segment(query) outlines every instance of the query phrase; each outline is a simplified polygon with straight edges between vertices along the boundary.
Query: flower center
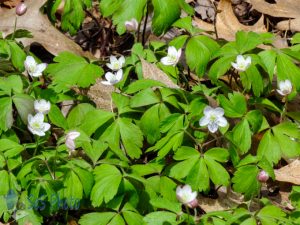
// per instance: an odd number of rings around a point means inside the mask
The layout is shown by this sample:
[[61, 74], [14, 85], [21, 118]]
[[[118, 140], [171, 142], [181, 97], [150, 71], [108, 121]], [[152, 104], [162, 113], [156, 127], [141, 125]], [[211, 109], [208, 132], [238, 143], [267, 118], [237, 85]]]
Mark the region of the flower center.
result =
[[32, 72], [34, 72], [36, 70], [36, 66], [34, 65], [30, 65], [29, 67], [29, 71]]
[[114, 63], [113, 64], [113, 68], [115, 69], [119, 69], [119, 64], [120, 63], [116, 62]]
[[246, 67], [245, 63], [243, 62], [239, 64], [239, 68], [241, 69], [245, 69]]
[[41, 129], [41, 124], [37, 122], [35, 122], [31, 125], [34, 129], [37, 129], [35, 130]]
[[213, 122], [215, 122], [217, 118], [215, 115], [211, 115], [210, 117], [210, 121]]

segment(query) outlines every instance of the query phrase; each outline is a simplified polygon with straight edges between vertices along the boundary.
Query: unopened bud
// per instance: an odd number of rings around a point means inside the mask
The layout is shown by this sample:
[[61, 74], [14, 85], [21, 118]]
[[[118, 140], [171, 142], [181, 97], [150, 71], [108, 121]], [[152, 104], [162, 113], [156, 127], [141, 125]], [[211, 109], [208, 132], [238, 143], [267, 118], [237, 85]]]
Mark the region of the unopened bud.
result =
[[262, 183], [264, 183], [269, 179], [269, 175], [266, 171], [262, 170], [261, 170], [257, 176], [257, 180]]
[[134, 18], [133, 18], [129, 21], [125, 21], [125, 26], [127, 30], [128, 31], [130, 32], [137, 31], [138, 27], [138, 21]]
[[198, 207], [198, 201], [199, 200], [195, 199], [194, 200], [188, 203], [187, 206], [190, 208], [194, 208]]
[[16, 8], [16, 14], [19, 16], [21, 16], [25, 14], [27, 10], [27, 7], [25, 3], [21, 3], [17, 5]]

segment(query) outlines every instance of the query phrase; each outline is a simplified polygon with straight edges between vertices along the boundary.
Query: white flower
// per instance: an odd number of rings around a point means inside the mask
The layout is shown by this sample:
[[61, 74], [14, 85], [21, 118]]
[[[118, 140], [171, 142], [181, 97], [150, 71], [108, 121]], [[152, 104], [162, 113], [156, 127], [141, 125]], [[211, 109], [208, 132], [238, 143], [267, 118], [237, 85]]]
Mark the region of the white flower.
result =
[[182, 51], [183, 50], [179, 49], [178, 52], [174, 46], [169, 46], [168, 48], [168, 52], [167, 56], [162, 58], [161, 61], [162, 64], [166, 65], [170, 65], [175, 66], [178, 62], [180, 58]]
[[190, 185], [184, 185], [183, 187], [179, 186], [176, 189], [176, 196], [179, 201], [183, 204], [188, 206], [192, 208], [196, 207], [198, 205], [197, 196], [197, 192], [192, 192], [192, 189]]
[[65, 144], [70, 151], [70, 155], [71, 153], [71, 152], [75, 150], [76, 146], [74, 140], [80, 136], [80, 132], [75, 131], [71, 131], [67, 133], [66, 138]]
[[124, 62], [125, 64], [125, 60], [124, 56], [119, 57], [119, 59], [118, 59], [114, 56], [110, 56], [110, 63], [108, 63], [106, 64], [108, 68], [109, 68], [114, 71], [116, 71], [120, 70], [123, 66]]
[[106, 81], [101, 81], [102, 84], [107, 85], [113, 85], [121, 81], [121, 80], [123, 76], [123, 71], [121, 70], [119, 70], [115, 73], [107, 72], [105, 75]]
[[34, 108], [37, 113], [40, 113], [47, 114], [50, 110], [51, 105], [50, 102], [43, 99], [39, 100], [35, 100], [34, 103]]
[[224, 116], [223, 118], [224, 112], [224, 110], [223, 109], [219, 107], [215, 108], [209, 107], [211, 106], [206, 106], [204, 110], [204, 117], [201, 118], [199, 122], [200, 126], [208, 126], [209, 131], [213, 133], [215, 133], [218, 129], [219, 125], [221, 127], [223, 127], [227, 126], [227, 121]]
[[30, 113], [28, 116], [28, 128], [32, 134], [34, 134], [40, 136], [45, 136], [45, 132], [49, 130], [50, 128], [50, 124], [48, 123], [44, 123], [44, 114], [40, 113], [38, 113], [34, 116], [33, 117]]
[[129, 30], [129, 32], [136, 31], [138, 28], [138, 21], [134, 18], [130, 19], [132, 20], [126, 21], [125, 22], [125, 26], [128, 32]]
[[251, 57], [249, 56], [245, 59], [242, 55], [238, 55], [236, 58], [236, 63], [233, 62], [231, 63], [233, 67], [237, 70], [241, 72], [245, 71], [250, 67], [251, 63]]
[[277, 89], [277, 91], [280, 95], [284, 96], [289, 95], [292, 91], [292, 84], [290, 80], [286, 80], [284, 81], [280, 81], [278, 85], [279, 89]]
[[41, 76], [43, 71], [46, 69], [47, 65], [46, 63], [37, 64], [37, 63], [33, 57], [31, 56], [27, 56], [25, 62], [24, 60], [24, 65], [26, 70], [30, 76], [35, 77], [39, 77]]

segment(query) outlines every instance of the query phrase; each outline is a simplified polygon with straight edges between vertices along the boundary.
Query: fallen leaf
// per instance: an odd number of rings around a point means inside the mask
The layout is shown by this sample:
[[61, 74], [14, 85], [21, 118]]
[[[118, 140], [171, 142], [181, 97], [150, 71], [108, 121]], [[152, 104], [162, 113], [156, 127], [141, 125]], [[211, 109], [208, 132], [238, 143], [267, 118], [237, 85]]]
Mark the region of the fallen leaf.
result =
[[218, 5], [218, 11], [220, 11], [221, 12], [217, 14], [216, 21], [216, 28], [218, 33], [218, 37], [230, 41], [235, 40], [235, 36], [236, 32], [241, 30], [246, 31], [251, 31], [259, 33], [265, 32], [267, 31], [264, 24], [264, 20], [263, 15], [254, 25], [250, 26], [247, 26], [240, 23], [236, 17], [233, 11], [232, 7], [231, 0], [220, 0], [219, 4]]
[[114, 86], [104, 85], [101, 82], [102, 78], [98, 79], [97, 79], [96, 83], [91, 87], [90, 88], [87, 94], [90, 99], [95, 103], [97, 108], [100, 108], [109, 111], [111, 111], [113, 106], [112, 103], [111, 99], [111, 95], [114, 91]]
[[0, 4], [1, 2], [5, 7], [12, 8], [16, 7], [21, 1], [22, 0], [0, 0]]
[[300, 160], [296, 159], [298, 160], [295, 160], [291, 163], [277, 170], [274, 170], [275, 174], [275, 180], [283, 182], [287, 182], [292, 183], [298, 185], [300, 185]]
[[[67, 37], [53, 26], [46, 16], [40, 12], [40, 8], [45, 4], [46, 0], [27, 0], [26, 3], [28, 8], [26, 13], [22, 16], [18, 17], [17, 28], [20, 29], [24, 29], [28, 30], [33, 34], [33, 38], [20, 39], [25, 46], [27, 46], [33, 43], [39, 43], [47, 50], [54, 55], [56, 55], [60, 52], [65, 51], [69, 51], [79, 55], [84, 56], [90, 58], [94, 58], [91, 53], [82, 51], [81, 47]], [[6, 35], [13, 32], [14, 28], [14, 21], [16, 17], [15, 9], [11, 9], [7, 10], [2, 9], [2, 13], [0, 15], [0, 31], [2, 31], [4, 35]]]
[[[218, 9], [217, 9], [219, 12], [216, 17], [216, 28], [218, 36], [218, 37], [226, 40], [231, 41], [235, 40], [235, 36], [236, 32], [241, 31], [239, 30], [258, 32], [256, 33], [262, 33], [267, 31], [264, 24], [264, 20], [263, 15], [254, 25], [250, 26], [247, 26], [239, 22], [233, 11], [231, 0], [220, 0], [219, 4], [218, 5]], [[215, 32], [214, 25], [213, 25], [195, 17], [194, 19], [193, 17], [193, 26], [194, 24], [197, 28], [210, 32]], [[215, 38], [215, 35], [209, 35], [211, 36]]]
[[175, 84], [174, 83], [168, 76], [167, 74], [166, 74], [155, 65], [148, 62], [141, 58], [140, 60], [141, 60], [142, 65], [143, 77], [146, 79], [150, 79], [159, 81], [163, 83], [167, 86], [171, 88], [179, 88], [179, 86]]
[[276, 0], [276, 3], [272, 4], [267, 2], [263, 0], [248, 0], [248, 1], [252, 6], [252, 8], [264, 14], [270, 15], [275, 17], [294, 18], [299, 17], [300, 15], [300, 6], [299, 1], [291, 0]]

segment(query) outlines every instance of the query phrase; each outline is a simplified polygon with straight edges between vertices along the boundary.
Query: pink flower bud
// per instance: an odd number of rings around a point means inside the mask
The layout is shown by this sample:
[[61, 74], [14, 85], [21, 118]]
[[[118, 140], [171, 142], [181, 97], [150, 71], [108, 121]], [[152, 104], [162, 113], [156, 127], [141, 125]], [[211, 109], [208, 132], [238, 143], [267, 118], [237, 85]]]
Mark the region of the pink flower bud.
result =
[[269, 175], [266, 171], [262, 170], [261, 170], [257, 176], [257, 180], [262, 183], [264, 183], [269, 179]]
[[126, 21], [125, 22], [125, 26], [127, 30], [127, 31], [132, 32], [136, 31], [138, 28], [138, 21], [134, 18], [130, 19], [132, 20]]
[[27, 7], [25, 3], [21, 3], [17, 5], [16, 8], [16, 14], [19, 16], [21, 16], [25, 14], [27, 10]]
[[186, 205], [190, 208], [194, 208], [198, 207], [198, 201], [199, 200], [195, 199], [193, 200]]

